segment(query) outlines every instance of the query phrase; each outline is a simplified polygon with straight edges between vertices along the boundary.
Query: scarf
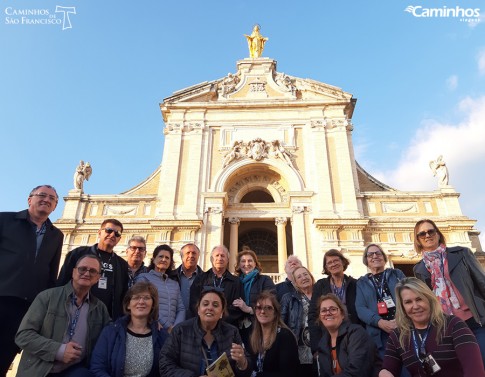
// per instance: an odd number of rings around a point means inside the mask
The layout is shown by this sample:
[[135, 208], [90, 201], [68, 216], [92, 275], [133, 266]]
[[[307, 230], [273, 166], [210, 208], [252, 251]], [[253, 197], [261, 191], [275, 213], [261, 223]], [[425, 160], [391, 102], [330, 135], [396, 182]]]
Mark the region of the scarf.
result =
[[250, 294], [251, 288], [255, 278], [259, 274], [259, 270], [255, 268], [255, 269], [248, 274], [246, 275], [241, 275], [240, 278], [244, 288], [244, 296], [246, 305], [250, 306]]
[[452, 308], [459, 309], [460, 305], [452, 284], [445, 276], [444, 270], [448, 268], [448, 263], [446, 257], [446, 248], [442, 243], [435, 251], [429, 252], [424, 252], [423, 260], [427, 269], [431, 275], [431, 282], [433, 290], [439, 301], [445, 314], [449, 315], [453, 314]]

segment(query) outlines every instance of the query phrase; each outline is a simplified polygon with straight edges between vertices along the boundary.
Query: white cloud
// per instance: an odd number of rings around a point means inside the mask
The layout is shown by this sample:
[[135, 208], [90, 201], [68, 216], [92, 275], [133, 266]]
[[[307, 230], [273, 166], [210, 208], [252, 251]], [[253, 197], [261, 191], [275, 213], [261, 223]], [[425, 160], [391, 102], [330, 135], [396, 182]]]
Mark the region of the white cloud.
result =
[[478, 64], [478, 68], [479, 72], [481, 75], [485, 75], [485, 49], [482, 49], [478, 54], [478, 59], [477, 57]]
[[[406, 148], [398, 165], [393, 171], [385, 171], [373, 174], [379, 179], [390, 186], [400, 190], [418, 191], [423, 190], [436, 190], [438, 186], [437, 179], [433, 176], [429, 166], [429, 161], [436, 159], [439, 155], [443, 156], [449, 170], [450, 183], [461, 195], [459, 200], [464, 214], [470, 218], [479, 220], [477, 227], [482, 230], [482, 246], [485, 247], [485, 192], [484, 188], [485, 182], [485, 96], [477, 98], [467, 98], [461, 101], [457, 107], [462, 119], [455, 124], [442, 123], [430, 119], [422, 122], [422, 127], [418, 129], [410, 145]], [[483, 56], [485, 65], [485, 53]]]
[[458, 76], [456, 75], [451, 75], [446, 81], [446, 85], [449, 90], [452, 91], [456, 89], [458, 85]]

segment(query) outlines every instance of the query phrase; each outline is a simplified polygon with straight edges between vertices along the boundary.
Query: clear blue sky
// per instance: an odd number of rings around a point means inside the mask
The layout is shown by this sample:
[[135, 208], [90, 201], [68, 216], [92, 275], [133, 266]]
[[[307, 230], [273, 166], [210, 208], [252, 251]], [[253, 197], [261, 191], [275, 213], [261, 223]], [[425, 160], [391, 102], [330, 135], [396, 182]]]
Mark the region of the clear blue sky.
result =
[[[163, 143], [163, 124], [158, 104], [175, 91], [201, 82], [220, 78], [236, 70], [236, 61], [249, 56], [243, 34], [250, 33], [253, 24], [260, 23], [262, 35], [269, 37], [263, 56], [278, 60], [278, 70], [297, 77], [308, 78], [338, 86], [358, 99], [354, 119], [354, 142], [357, 160], [368, 171], [389, 185], [402, 190], [433, 190], [438, 186], [427, 165], [428, 161], [442, 154], [450, 170], [450, 182], [461, 194], [460, 202], [465, 215], [479, 220], [477, 227], [484, 231], [485, 217], [484, 162], [485, 158], [485, 4], [481, 1], [394, 0], [378, 1], [239, 1], [213, 0], [126, 2], [83, 0], [46, 0], [24, 1], [3, 0], [0, 30], [0, 114], [1, 136], [0, 161], [3, 173], [0, 211], [25, 209], [29, 189], [40, 183], [52, 183], [63, 197], [73, 186], [72, 177], [79, 160], [89, 161], [93, 167], [92, 179], [85, 184], [85, 192], [91, 194], [121, 193], [147, 178], [161, 162]], [[455, 18], [417, 17], [403, 10], [410, 5], [431, 8], [480, 8], [482, 21], [473, 25]], [[61, 25], [29, 25], [21, 22], [21, 16], [11, 14], [16, 10], [48, 10], [49, 16], [26, 16], [32, 19], [61, 19], [63, 14], [55, 12], [56, 5], [75, 7], [76, 14], [70, 15], [72, 28], [63, 31]], [[60, 218], [63, 201], [51, 218]]]

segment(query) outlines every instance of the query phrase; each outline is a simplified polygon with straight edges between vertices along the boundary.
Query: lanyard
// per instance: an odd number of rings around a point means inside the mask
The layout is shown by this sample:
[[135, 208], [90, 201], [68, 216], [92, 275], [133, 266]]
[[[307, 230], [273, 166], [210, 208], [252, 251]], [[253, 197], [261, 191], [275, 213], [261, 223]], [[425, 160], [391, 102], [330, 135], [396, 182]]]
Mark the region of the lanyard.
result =
[[385, 272], [383, 272], [382, 276], [382, 280], [379, 285], [378, 282], [372, 274], [369, 277], [369, 278], [373, 284], [379, 297], [378, 298], [378, 299], [382, 299], [383, 297], [384, 289], [386, 282], [386, 277]]
[[[412, 330], [412, 335], [413, 343], [416, 355], [420, 361], [426, 354], [425, 343], [430, 329], [430, 325], [429, 323], [425, 333], [423, 337], [422, 337], [420, 333], [415, 329]], [[420, 343], [418, 346], [418, 339], [419, 338]]]
[[75, 309], [74, 314], [69, 324], [68, 330], [69, 336], [69, 341], [71, 341], [75, 332], [76, 327], [79, 319], [81, 309], [84, 303], [84, 300], [78, 307], [76, 301], [76, 297], [73, 292], [71, 296], [71, 303], [72, 305]]
[[[223, 289], [222, 288], [222, 284], [224, 277], [223, 275], [220, 279], [220, 281], [218, 277], [214, 274], [213, 280], [213, 284], [215, 288]], [[216, 282], [219, 281], [219, 283]]]
[[332, 293], [336, 295], [342, 302], [343, 303], [345, 303], [345, 288], [346, 282], [344, 277], [342, 284], [342, 285], [340, 288], [335, 285], [333, 277], [331, 277], [331, 287]]

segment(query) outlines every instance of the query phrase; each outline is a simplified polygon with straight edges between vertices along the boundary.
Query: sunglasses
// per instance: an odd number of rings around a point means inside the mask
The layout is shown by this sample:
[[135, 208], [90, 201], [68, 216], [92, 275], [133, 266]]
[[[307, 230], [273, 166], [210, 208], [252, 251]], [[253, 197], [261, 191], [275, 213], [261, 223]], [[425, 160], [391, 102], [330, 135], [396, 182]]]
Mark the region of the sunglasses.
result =
[[109, 227], [101, 229], [102, 230], [103, 230], [109, 235], [114, 232], [115, 237], [119, 238], [121, 237], [121, 233], [120, 232], [115, 230], [111, 228], [107, 228]]
[[259, 312], [263, 311], [268, 312], [273, 312], [275, 307], [267, 305], [263, 306], [257, 305], [255, 306], [255, 310]]
[[426, 231], [422, 231], [418, 233], [417, 232], [417, 237], [421, 239], [427, 238], [426, 237], [428, 234], [430, 237], [434, 236], [437, 232], [437, 230], [435, 229], [430, 229]]

